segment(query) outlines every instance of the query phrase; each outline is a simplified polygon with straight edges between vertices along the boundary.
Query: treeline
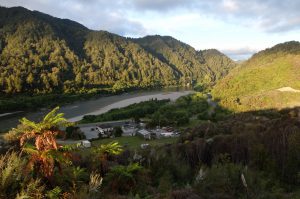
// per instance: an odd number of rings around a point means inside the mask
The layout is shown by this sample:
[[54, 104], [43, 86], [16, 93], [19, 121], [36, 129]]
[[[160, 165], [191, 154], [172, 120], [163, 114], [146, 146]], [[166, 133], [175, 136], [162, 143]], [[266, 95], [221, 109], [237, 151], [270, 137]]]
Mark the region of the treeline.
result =
[[[296, 108], [279, 111], [274, 109], [242, 113], [229, 116], [225, 119], [216, 123], [209, 122], [205, 122], [192, 129], [188, 130], [180, 139], [177, 149], [189, 166], [199, 165], [198, 182], [193, 191], [205, 198], [243, 198], [247, 196], [247, 198], [297, 198], [299, 195], [299, 171], [300, 133], [298, 114], [300, 110]], [[294, 194], [285, 194], [289, 192]]]
[[69, 20], [64, 20], [52, 17], [39, 12], [32, 12], [21, 7], [13, 8], [5, 8], [1, 7], [0, 12], [0, 93], [8, 95], [19, 93], [33, 93], [37, 94], [54, 93], [86, 93], [92, 90], [100, 91], [104, 88], [111, 88], [115, 91], [136, 87], [142, 88], [151, 87], [158, 87], [174, 85], [190, 85], [200, 81], [206, 84], [212, 84], [223, 75], [227, 74], [228, 70], [235, 66], [232, 60], [220, 53], [210, 53], [198, 51], [187, 45], [173, 38], [156, 36], [143, 38], [135, 40], [123, 37], [103, 31], [92, 31], [77, 23]]
[[229, 114], [230, 112], [225, 110], [217, 106], [212, 112], [212, 107], [208, 104], [206, 96], [201, 93], [192, 94], [178, 98], [175, 102], [170, 102], [170, 100], [158, 100], [156, 99], [139, 103], [133, 104], [123, 108], [113, 109], [105, 113], [98, 115], [87, 115], [82, 118], [84, 119], [79, 122], [84, 123], [89, 123], [109, 121], [127, 119], [133, 119], [138, 122], [141, 118], [145, 118], [149, 119], [148, 126], [150, 127], [171, 125], [176, 126], [183, 126], [189, 124], [190, 118], [194, 117], [194, 119], [203, 120], [210, 120], [215, 121], [220, 119]]
[[117, 120], [128, 119], [133, 119], [137, 121], [141, 118], [142, 118], [148, 115], [152, 114], [160, 108], [170, 102], [170, 100], [161, 100], [154, 99], [147, 101], [133, 104], [128, 106], [124, 108], [120, 108], [112, 109], [106, 113], [97, 116], [95, 115], [85, 115], [81, 121], [79, 122], [83, 123], [87, 123], [100, 122]]
[[86, 100], [96, 96], [107, 96], [112, 94], [112, 92], [107, 90], [101, 90], [101, 95], [96, 92], [92, 92], [80, 94], [64, 94], [64, 95], [57, 93], [48, 94], [40, 95], [19, 95], [21, 94], [16, 95], [12, 98], [8, 97], [0, 97], [0, 113], [15, 110], [36, 110], [40, 108], [45, 107], [51, 108], [60, 105], [72, 103], [72, 102], [82, 100]]
[[14, 148], [4, 155], [0, 155], [0, 197], [5, 198], [119, 198], [205, 198], [209, 199], [230, 198], [249, 198], [253, 199], [278, 198], [295, 199], [299, 197], [300, 189], [299, 171], [300, 135], [299, 108], [280, 111], [272, 110], [242, 113], [230, 115], [216, 122], [208, 121], [202, 121], [198, 126], [186, 129], [179, 138], [178, 142], [159, 147], [149, 147], [145, 149], [137, 149], [133, 151], [116, 143], [103, 144], [89, 149], [80, 149], [76, 147], [57, 147], [55, 137], [59, 133], [63, 133], [59, 129], [60, 121], [66, 122], [59, 115], [51, 113], [39, 123], [33, 123], [25, 119], [21, 120], [21, 124], [4, 137]]

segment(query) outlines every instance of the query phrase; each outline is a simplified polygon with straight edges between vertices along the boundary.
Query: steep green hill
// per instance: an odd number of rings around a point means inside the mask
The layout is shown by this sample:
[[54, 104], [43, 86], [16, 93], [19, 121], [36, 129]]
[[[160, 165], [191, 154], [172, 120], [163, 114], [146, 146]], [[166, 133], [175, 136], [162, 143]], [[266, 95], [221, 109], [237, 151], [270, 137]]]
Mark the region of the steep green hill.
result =
[[[292, 41], [274, 46], [273, 48], [267, 49], [256, 54], [245, 63], [231, 71], [224, 79], [219, 82], [213, 90], [213, 97], [221, 99], [221, 105], [236, 110], [242, 111], [258, 109], [291, 107], [300, 105], [299, 101], [300, 99], [300, 95], [297, 91], [300, 87], [300, 43], [298, 42]], [[284, 89], [288, 91], [278, 91], [278, 89], [285, 87], [289, 87], [293, 89]]]
[[191, 82], [206, 83], [215, 83], [219, 79], [223, 77], [227, 74], [229, 70], [235, 67], [236, 65], [233, 61], [226, 56], [220, 52], [214, 49], [201, 51], [197, 51], [192, 47], [173, 38], [169, 36], [162, 36], [157, 35], [153, 36], [147, 36], [143, 38], [133, 40], [145, 48], [145, 49], [154, 54], [162, 61], [170, 65], [175, 70], [178, 77], [180, 77], [180, 84], [187, 84]]
[[214, 82], [215, 82], [228, 74], [229, 71], [237, 66], [237, 64], [235, 63], [228, 57], [219, 51], [215, 49], [210, 49], [206, 50], [199, 51], [199, 53], [203, 55], [202, 56], [204, 59], [207, 66], [209, 66], [210, 72], [211, 70], [214, 75]]
[[[90, 30], [78, 23], [65, 19], [60, 19], [35, 11], [30, 11], [21, 7], [8, 8], [0, 7], [0, 93], [7, 94], [24, 93], [28, 94], [59, 93], [77, 93], [94, 92], [106, 88], [116, 90], [134, 87], [157, 87], [179, 85], [185, 85], [196, 82], [207, 82], [213, 85], [216, 80], [225, 75], [227, 71], [235, 66], [234, 62], [220, 53], [215, 54], [199, 52], [190, 46], [170, 37], [151, 36], [139, 39], [130, 39], [104, 31], [96, 31]], [[224, 59], [226, 62], [220, 61]]]

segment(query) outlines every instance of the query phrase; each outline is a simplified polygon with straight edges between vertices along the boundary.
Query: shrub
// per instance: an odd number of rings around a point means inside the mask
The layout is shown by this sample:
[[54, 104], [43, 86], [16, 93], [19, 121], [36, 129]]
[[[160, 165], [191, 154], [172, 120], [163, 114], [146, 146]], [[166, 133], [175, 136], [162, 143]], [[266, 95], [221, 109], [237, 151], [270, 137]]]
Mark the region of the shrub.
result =
[[139, 171], [142, 170], [142, 167], [135, 163], [136, 164], [131, 164], [127, 166], [119, 165], [112, 168], [107, 175], [108, 176], [104, 179], [109, 190], [114, 193], [124, 194], [128, 194], [129, 192], [134, 190], [134, 189], [137, 185], [137, 183], [143, 183], [138, 181], [137, 176]]
[[117, 127], [114, 127], [113, 131], [113, 135], [116, 137], [121, 137], [123, 133], [122, 128], [119, 126], [115, 126]]
[[13, 152], [8, 152], [4, 155], [0, 156], [0, 198], [8, 198], [13, 195], [17, 193], [17, 190], [19, 190], [22, 182], [23, 182], [25, 176], [23, 174], [24, 169], [25, 165], [25, 159], [21, 157], [19, 153]]
[[74, 126], [70, 126], [66, 128], [66, 134], [65, 139], [72, 139], [79, 140], [86, 139], [86, 138], [85, 134], [81, 131], [79, 127]]

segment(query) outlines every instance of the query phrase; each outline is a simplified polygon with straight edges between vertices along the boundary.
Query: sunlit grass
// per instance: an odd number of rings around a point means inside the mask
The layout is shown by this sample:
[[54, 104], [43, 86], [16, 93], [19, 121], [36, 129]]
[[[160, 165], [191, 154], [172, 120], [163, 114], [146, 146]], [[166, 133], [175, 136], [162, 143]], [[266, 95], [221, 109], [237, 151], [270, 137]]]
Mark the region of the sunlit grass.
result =
[[[220, 105], [235, 111], [244, 111], [265, 109], [274, 108], [284, 108], [299, 105], [296, 103], [300, 98], [300, 93], [282, 92], [276, 90], [283, 87], [291, 87], [295, 89], [300, 89], [300, 72], [299, 67], [300, 59], [300, 55], [285, 55], [272, 58], [271, 60], [267, 60], [268, 56], [259, 62], [252, 60], [240, 67], [234, 70], [223, 80], [217, 84], [212, 93], [214, 98], [217, 98], [221, 100]], [[238, 97], [240, 99], [240, 103], [235, 102]]]
[[97, 140], [92, 142], [93, 147], [94, 146], [98, 146], [102, 144], [106, 144], [115, 141], [117, 142], [125, 148], [132, 149], [139, 149], [141, 144], [146, 144], [146, 143], [153, 147], [157, 146], [161, 146], [165, 144], [169, 144], [174, 143], [177, 141], [177, 138], [165, 138], [149, 140], [146, 140], [140, 137], [136, 136], [131, 136], [129, 137], [122, 137], [106, 139]]

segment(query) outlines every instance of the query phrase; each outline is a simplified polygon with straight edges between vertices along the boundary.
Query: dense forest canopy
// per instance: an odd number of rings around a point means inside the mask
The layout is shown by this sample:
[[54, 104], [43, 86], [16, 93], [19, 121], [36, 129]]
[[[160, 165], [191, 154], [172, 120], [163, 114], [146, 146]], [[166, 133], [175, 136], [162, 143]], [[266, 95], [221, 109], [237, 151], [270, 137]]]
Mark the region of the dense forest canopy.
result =
[[84, 93], [93, 89], [108, 88], [115, 90], [137, 87], [141, 88], [146, 87], [176, 86], [195, 84], [193, 83], [213, 84], [227, 73], [231, 68], [235, 67], [235, 63], [223, 54], [215, 50], [199, 51], [171, 37], [149, 36], [138, 39], [131, 39], [107, 32], [90, 30], [80, 24], [70, 20], [57, 18], [35, 11], [30, 11], [21, 7], [8, 8], [0, 7], [0, 94], [28, 93], [42, 94], [47, 93], [73, 93], [77, 92]]

